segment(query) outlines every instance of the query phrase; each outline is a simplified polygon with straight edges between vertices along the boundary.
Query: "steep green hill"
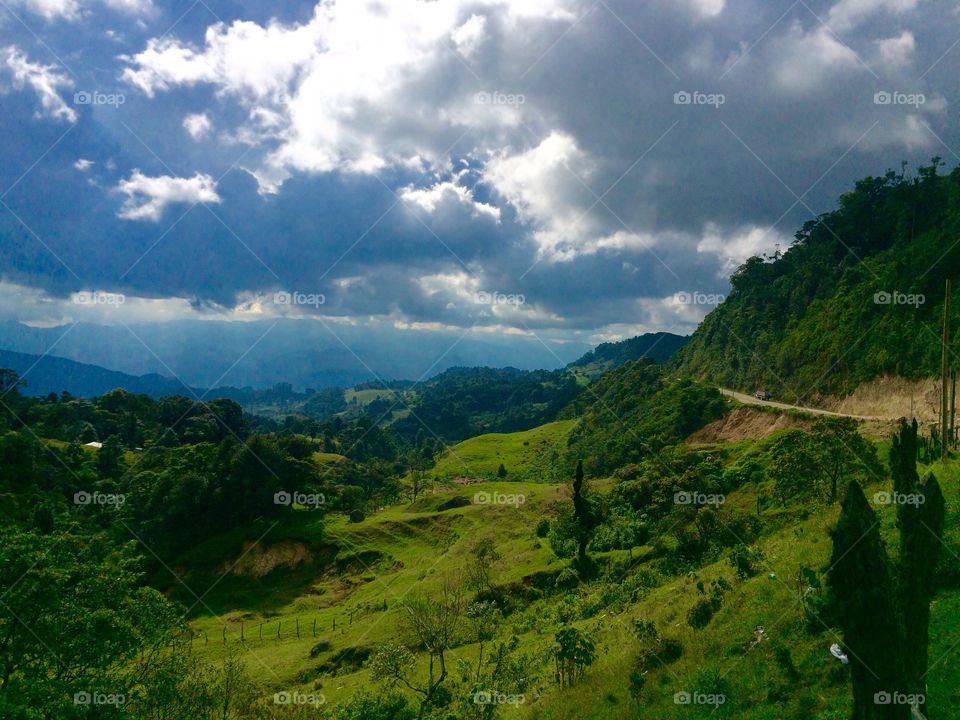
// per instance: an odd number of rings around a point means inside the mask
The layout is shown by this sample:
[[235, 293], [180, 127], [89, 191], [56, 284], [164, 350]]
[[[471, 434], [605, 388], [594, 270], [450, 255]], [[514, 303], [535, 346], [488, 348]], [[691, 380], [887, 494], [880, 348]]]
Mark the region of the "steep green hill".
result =
[[593, 350], [567, 365], [567, 369], [591, 381], [631, 360], [637, 360], [641, 358], [648, 358], [659, 363], [667, 362], [689, 341], [689, 337], [665, 332], [645, 334], [617, 342], [602, 343]]
[[[939, 160], [919, 170], [916, 178], [890, 172], [882, 177], [867, 177], [840, 198], [837, 209], [805, 224], [788, 251], [778, 258], [750, 258], [731, 278], [732, 290], [724, 302], [708, 315], [675, 361], [681, 372], [709, 381], [751, 391], [761, 385], [790, 402], [828, 394], [848, 394], [860, 383], [887, 373], [915, 379], [933, 376], [939, 372], [939, 343], [945, 279], [956, 274], [960, 261], [960, 169], [945, 175], [938, 174]], [[960, 283], [954, 283], [953, 325], [960, 319]], [[960, 346], [955, 332], [954, 351]]]
[[554, 479], [558, 469], [557, 465], [574, 422], [569, 420], [550, 423], [525, 431], [513, 433], [499, 433], [480, 435], [464, 441], [448, 449], [430, 472], [431, 476], [442, 478], [464, 477], [492, 479], [496, 477], [502, 464], [509, 480], [541, 481]]
[[571, 433], [567, 450], [568, 464], [582, 458], [589, 472], [602, 475], [607, 474], [626, 464], [639, 462], [667, 446], [679, 442], [709, 422], [720, 417], [728, 405], [718, 391], [686, 378], [667, 377], [663, 368], [650, 360], [644, 359], [630, 362], [607, 374], [581, 395], [571, 412], [577, 411], [581, 418]]

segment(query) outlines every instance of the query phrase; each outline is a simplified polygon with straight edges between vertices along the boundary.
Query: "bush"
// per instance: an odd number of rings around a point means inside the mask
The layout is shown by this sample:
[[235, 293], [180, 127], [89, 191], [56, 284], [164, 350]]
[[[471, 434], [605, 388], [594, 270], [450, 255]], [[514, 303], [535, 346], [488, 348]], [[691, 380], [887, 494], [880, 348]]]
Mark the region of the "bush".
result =
[[579, 584], [580, 580], [578, 573], [572, 568], [566, 567], [556, 576], [555, 585], [558, 589], [571, 589], [575, 587]]
[[707, 626], [712, 618], [714, 613], [714, 609], [712, 603], [707, 599], [700, 599], [688, 612], [687, 619], [688, 624], [695, 629], [701, 630]]
[[550, 523], [549, 519], [545, 518], [541, 518], [537, 523], [535, 533], [538, 538], [545, 538], [549, 534], [550, 528]]
[[381, 695], [375, 695], [362, 691], [339, 707], [335, 715], [336, 720], [413, 720], [415, 713], [409, 707], [405, 698], [399, 694]]
[[738, 578], [742, 581], [754, 576], [757, 572], [754, 564], [762, 559], [762, 554], [758, 549], [749, 547], [743, 543], [739, 543], [733, 549], [729, 558], [731, 565], [734, 569]]

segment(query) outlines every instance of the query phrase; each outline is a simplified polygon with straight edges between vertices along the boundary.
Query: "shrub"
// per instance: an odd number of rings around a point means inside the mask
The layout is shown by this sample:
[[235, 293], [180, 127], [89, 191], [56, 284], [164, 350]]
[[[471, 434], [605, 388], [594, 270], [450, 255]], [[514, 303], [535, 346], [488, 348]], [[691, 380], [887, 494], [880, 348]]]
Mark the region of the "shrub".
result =
[[415, 713], [408, 705], [406, 699], [399, 694], [377, 695], [361, 691], [337, 709], [335, 716], [336, 720], [413, 720]]
[[739, 543], [733, 549], [729, 558], [731, 565], [734, 569], [738, 578], [742, 581], [754, 576], [757, 572], [753, 564], [762, 559], [762, 554], [758, 549], [749, 547], [743, 543]]

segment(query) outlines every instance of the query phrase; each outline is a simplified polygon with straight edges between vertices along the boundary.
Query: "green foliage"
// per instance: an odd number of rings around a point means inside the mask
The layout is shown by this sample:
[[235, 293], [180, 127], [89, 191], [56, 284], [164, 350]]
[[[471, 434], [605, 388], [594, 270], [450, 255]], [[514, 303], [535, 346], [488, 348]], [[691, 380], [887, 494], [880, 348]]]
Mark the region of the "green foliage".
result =
[[753, 576], [757, 573], [756, 565], [762, 558], [762, 554], [758, 549], [750, 547], [743, 543], [738, 543], [731, 551], [730, 558], [730, 562], [736, 573], [738, 579], [745, 580]]
[[705, 587], [702, 583], [698, 583], [698, 591], [702, 597], [691, 608], [687, 616], [687, 623], [696, 630], [701, 630], [708, 625], [717, 611], [722, 607], [724, 596], [731, 588], [730, 584], [723, 578], [719, 578], [711, 582], [709, 588]]
[[556, 672], [555, 676], [557, 684], [562, 687], [572, 687], [583, 678], [586, 668], [593, 664], [596, 658], [596, 647], [590, 634], [575, 627], [566, 627], [556, 633], [552, 654], [554, 658]]
[[413, 720], [416, 716], [402, 695], [394, 693], [385, 695], [366, 692], [360, 692], [338, 707], [334, 716], [336, 720]]
[[561, 410], [579, 395], [582, 389], [572, 374], [565, 371], [523, 371], [515, 369], [469, 368], [452, 368], [417, 386], [415, 398], [410, 401], [411, 414], [394, 422], [391, 429], [411, 441], [424, 426], [430, 428], [445, 440], [455, 442], [484, 433], [508, 433], [528, 429], [556, 420]]
[[[943, 307], [944, 281], [960, 264], [960, 248], [955, 243], [960, 220], [960, 170], [938, 176], [939, 158], [928, 167], [920, 167], [915, 178], [889, 171], [883, 177], [866, 177], [840, 198], [838, 208], [804, 224], [790, 250], [775, 258], [752, 257], [733, 274], [731, 291], [725, 301], [705, 318], [687, 345], [678, 353], [676, 365], [685, 373], [714, 383], [750, 391], [763, 386], [785, 402], [803, 402], [813, 394], [846, 394], [865, 381], [887, 373], [910, 378], [927, 378], [939, 373], [940, 351], [936, 339]], [[924, 296], [920, 304], [874, 302], [876, 293]], [[955, 327], [960, 311], [956, 296], [952, 302]]]
[[[141, 653], [169, 640], [178, 627], [179, 610], [155, 590], [139, 586], [139, 573], [131, 545], [112, 549], [102, 539], [54, 532], [45, 534], [6, 528], [0, 531], [0, 586], [5, 589], [0, 615], [0, 676], [5, 680], [0, 688], [0, 713], [5, 717], [80, 717], [87, 709], [73, 702], [75, 693], [103, 693], [107, 695], [133, 697], [137, 681], [128, 672]], [[123, 704], [110, 706], [119, 715]]]
[[568, 364], [567, 368], [591, 381], [595, 380], [602, 375], [630, 361], [645, 358], [664, 364], [681, 348], [689, 341], [688, 337], [662, 332], [647, 334], [617, 342], [602, 343], [593, 350], [585, 354], [575, 361]]
[[685, 438], [699, 428], [722, 415], [725, 407], [723, 398], [715, 388], [709, 388], [687, 379], [667, 379], [660, 367], [647, 359], [628, 363], [604, 376], [581, 397], [580, 402], [586, 403], [582, 417], [570, 436], [567, 458], [571, 464], [578, 458], [584, 458], [586, 472], [594, 476], [602, 476], [630, 463], [637, 463], [655, 456], [660, 450]]

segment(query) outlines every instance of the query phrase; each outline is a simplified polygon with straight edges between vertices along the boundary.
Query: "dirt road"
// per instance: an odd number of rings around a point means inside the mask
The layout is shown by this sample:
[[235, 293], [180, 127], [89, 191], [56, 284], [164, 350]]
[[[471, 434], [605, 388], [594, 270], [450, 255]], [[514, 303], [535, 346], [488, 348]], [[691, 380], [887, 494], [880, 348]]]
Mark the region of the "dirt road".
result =
[[847, 417], [859, 420], [870, 421], [886, 421], [895, 420], [896, 418], [872, 416], [853, 415], [835, 412], [822, 409], [803, 406], [793, 405], [781, 402], [771, 400], [769, 401], [761, 400], [752, 395], [741, 393], [721, 387], [719, 390], [724, 395], [733, 398], [742, 403], [752, 405], [767, 406], [785, 410], [798, 410], [812, 414], [836, 417]]

